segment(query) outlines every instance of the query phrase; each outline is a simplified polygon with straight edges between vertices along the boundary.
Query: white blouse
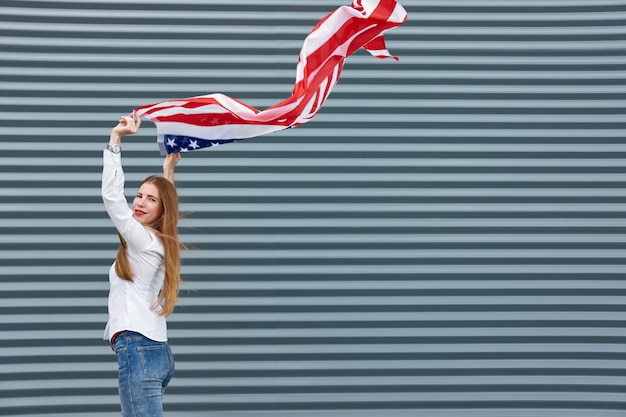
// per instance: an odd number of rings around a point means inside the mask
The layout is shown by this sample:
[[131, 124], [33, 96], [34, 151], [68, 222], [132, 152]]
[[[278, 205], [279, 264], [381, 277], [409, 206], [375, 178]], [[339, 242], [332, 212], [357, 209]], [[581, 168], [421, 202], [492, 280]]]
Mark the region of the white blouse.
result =
[[119, 278], [115, 272], [115, 261], [109, 271], [110, 288], [108, 302], [109, 319], [104, 332], [104, 340], [110, 340], [116, 333], [124, 330], [137, 332], [154, 341], [167, 341], [167, 329], [165, 317], [158, 314], [162, 307], [155, 305], [164, 280], [164, 246], [153, 230], [145, 227], [135, 220], [124, 194], [125, 179], [121, 163], [121, 156], [104, 149], [103, 156], [102, 196], [106, 210], [114, 225], [127, 243], [127, 256], [134, 275], [132, 282]]

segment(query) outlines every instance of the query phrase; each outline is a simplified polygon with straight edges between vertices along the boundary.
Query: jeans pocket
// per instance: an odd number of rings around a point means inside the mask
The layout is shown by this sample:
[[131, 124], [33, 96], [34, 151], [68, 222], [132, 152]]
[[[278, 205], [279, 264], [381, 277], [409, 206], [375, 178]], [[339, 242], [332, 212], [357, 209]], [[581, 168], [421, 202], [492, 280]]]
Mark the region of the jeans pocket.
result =
[[167, 377], [172, 366], [169, 351], [167, 345], [161, 345], [138, 347], [137, 351], [142, 365], [143, 370], [146, 376], [154, 378], [163, 379]]

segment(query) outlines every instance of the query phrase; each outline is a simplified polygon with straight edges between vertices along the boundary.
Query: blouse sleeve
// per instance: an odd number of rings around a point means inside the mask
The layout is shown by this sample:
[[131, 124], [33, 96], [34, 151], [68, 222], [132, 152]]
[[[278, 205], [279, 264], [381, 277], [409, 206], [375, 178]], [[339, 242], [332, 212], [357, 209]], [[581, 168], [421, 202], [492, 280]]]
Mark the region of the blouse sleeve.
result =
[[125, 178], [121, 163], [121, 155], [105, 150], [103, 152], [103, 169], [101, 193], [105, 208], [115, 227], [125, 240], [129, 247], [135, 251], [140, 252], [148, 248], [157, 238], [152, 232], [135, 220], [132, 215], [132, 211], [124, 194]]

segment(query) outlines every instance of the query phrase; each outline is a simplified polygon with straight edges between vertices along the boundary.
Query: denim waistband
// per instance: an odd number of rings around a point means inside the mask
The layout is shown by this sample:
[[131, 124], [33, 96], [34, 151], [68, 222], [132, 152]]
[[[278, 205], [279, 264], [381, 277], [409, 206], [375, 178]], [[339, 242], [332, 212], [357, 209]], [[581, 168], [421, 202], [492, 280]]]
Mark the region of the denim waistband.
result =
[[123, 339], [126, 344], [135, 342], [143, 340], [152, 340], [137, 332], [124, 330], [116, 333], [112, 336], [111, 341], [111, 349], [115, 352], [115, 342], [119, 339]]
[[119, 340], [123, 340], [125, 344], [129, 344], [144, 341], [150, 344], [167, 344], [167, 342], [162, 342], [153, 340], [147, 337], [142, 334], [137, 332], [124, 330], [119, 332], [115, 333], [111, 339], [111, 348], [115, 351], [115, 343]]

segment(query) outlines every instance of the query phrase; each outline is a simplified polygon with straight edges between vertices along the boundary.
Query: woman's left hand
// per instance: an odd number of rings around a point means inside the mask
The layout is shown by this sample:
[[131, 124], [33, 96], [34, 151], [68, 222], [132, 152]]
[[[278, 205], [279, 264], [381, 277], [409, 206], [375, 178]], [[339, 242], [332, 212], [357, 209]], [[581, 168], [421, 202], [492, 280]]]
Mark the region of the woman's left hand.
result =
[[111, 135], [114, 135], [120, 138], [127, 135], [137, 133], [140, 127], [141, 123], [141, 119], [133, 113], [124, 116], [119, 120], [117, 125], [112, 129]]

